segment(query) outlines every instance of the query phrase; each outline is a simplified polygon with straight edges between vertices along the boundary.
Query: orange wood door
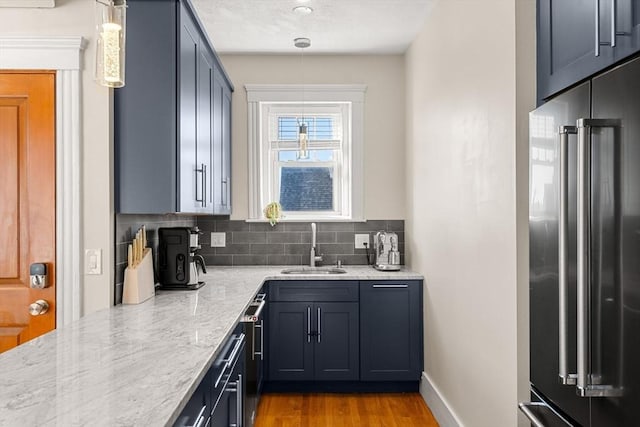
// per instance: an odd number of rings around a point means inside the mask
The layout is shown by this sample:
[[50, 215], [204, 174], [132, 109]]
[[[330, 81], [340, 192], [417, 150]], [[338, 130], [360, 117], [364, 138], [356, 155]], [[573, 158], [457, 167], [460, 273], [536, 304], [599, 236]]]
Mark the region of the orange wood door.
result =
[[[0, 352], [5, 351], [55, 328], [55, 148], [55, 72], [0, 72]], [[45, 289], [31, 289], [29, 271], [31, 263], [43, 263], [47, 265], [48, 285]], [[29, 305], [37, 300], [45, 300], [49, 305], [48, 312], [35, 316], [29, 314]]]

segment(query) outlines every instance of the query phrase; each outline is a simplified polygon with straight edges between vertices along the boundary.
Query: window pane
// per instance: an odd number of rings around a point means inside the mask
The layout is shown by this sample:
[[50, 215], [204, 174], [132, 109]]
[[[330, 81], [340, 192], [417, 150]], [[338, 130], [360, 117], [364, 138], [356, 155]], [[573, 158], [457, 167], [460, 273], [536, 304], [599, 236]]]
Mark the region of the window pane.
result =
[[309, 150], [309, 157], [305, 159], [297, 159], [298, 152], [296, 151], [282, 150], [278, 152], [278, 160], [281, 162], [297, 161], [306, 162], [328, 162], [334, 160], [334, 150]]
[[333, 211], [333, 172], [332, 168], [322, 167], [282, 167], [280, 177], [280, 203], [284, 211]]
[[[334, 118], [330, 117], [304, 117], [304, 122], [307, 126], [308, 137], [310, 141], [325, 140], [329, 140], [336, 139], [336, 135], [334, 135]], [[298, 133], [299, 123], [302, 123], [302, 117], [284, 116], [280, 116], [278, 119], [278, 140], [285, 141], [295, 141], [298, 137]]]

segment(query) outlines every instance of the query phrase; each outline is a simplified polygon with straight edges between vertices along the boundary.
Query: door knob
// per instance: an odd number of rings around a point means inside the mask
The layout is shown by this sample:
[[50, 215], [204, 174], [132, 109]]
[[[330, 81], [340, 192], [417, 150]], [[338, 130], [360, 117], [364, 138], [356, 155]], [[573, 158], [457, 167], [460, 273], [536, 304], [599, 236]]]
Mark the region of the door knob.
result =
[[32, 316], [36, 316], [44, 314], [49, 310], [49, 304], [47, 301], [40, 299], [29, 305], [29, 312]]

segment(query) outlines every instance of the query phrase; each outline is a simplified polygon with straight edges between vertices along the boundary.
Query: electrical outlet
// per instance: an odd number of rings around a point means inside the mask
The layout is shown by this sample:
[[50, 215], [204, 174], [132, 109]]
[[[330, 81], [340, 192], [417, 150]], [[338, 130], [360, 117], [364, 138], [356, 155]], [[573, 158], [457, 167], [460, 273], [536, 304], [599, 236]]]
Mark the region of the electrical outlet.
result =
[[211, 232], [211, 242], [210, 246], [213, 247], [225, 247], [226, 245], [226, 233], [224, 232]]
[[[368, 234], [355, 234], [355, 249], [366, 249], [364, 248], [370, 247], [370, 239]], [[366, 242], [367, 246], [364, 246]]]
[[85, 252], [85, 271], [87, 275], [98, 275], [102, 274], [102, 253], [101, 249], [86, 249]]

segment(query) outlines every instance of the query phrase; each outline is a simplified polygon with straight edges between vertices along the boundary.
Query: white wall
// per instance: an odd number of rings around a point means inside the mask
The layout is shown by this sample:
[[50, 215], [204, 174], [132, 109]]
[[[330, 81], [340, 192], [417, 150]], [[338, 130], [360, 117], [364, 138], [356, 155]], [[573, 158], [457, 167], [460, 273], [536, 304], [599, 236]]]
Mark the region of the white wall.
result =
[[304, 77], [302, 71], [302, 63], [300, 55], [222, 55], [221, 60], [234, 85], [232, 120], [232, 147], [233, 219], [247, 219], [248, 213], [247, 101], [244, 84], [366, 84], [364, 129], [364, 167], [365, 181], [364, 214], [366, 219], [405, 219], [405, 178], [404, 173], [405, 149], [404, 57], [400, 55], [366, 56], [333, 56], [304, 54]]
[[[407, 110], [407, 208], [406, 241], [409, 267], [425, 275], [425, 373], [460, 423], [469, 426], [513, 426], [520, 422], [517, 407], [518, 399], [526, 398], [528, 376], [527, 293], [528, 288], [526, 227], [527, 215], [526, 111], [534, 107], [534, 85], [531, 59], [534, 55], [535, 0], [450, 0], [436, 2], [421, 32], [408, 51], [406, 60]], [[523, 22], [517, 39], [516, 20]]]
[[0, 8], [0, 34], [4, 36], [25, 35], [59, 35], [82, 36], [88, 41], [88, 46], [84, 53], [82, 68], [82, 168], [82, 188], [84, 224], [82, 226], [83, 241], [86, 248], [99, 248], [103, 250], [103, 274], [96, 276], [82, 276], [83, 286], [83, 313], [87, 313], [109, 306], [113, 299], [113, 238], [112, 169], [112, 156], [110, 118], [111, 113], [110, 101], [111, 91], [94, 83], [93, 79], [94, 47], [94, 0], [58, 0], [54, 9], [34, 9]]

